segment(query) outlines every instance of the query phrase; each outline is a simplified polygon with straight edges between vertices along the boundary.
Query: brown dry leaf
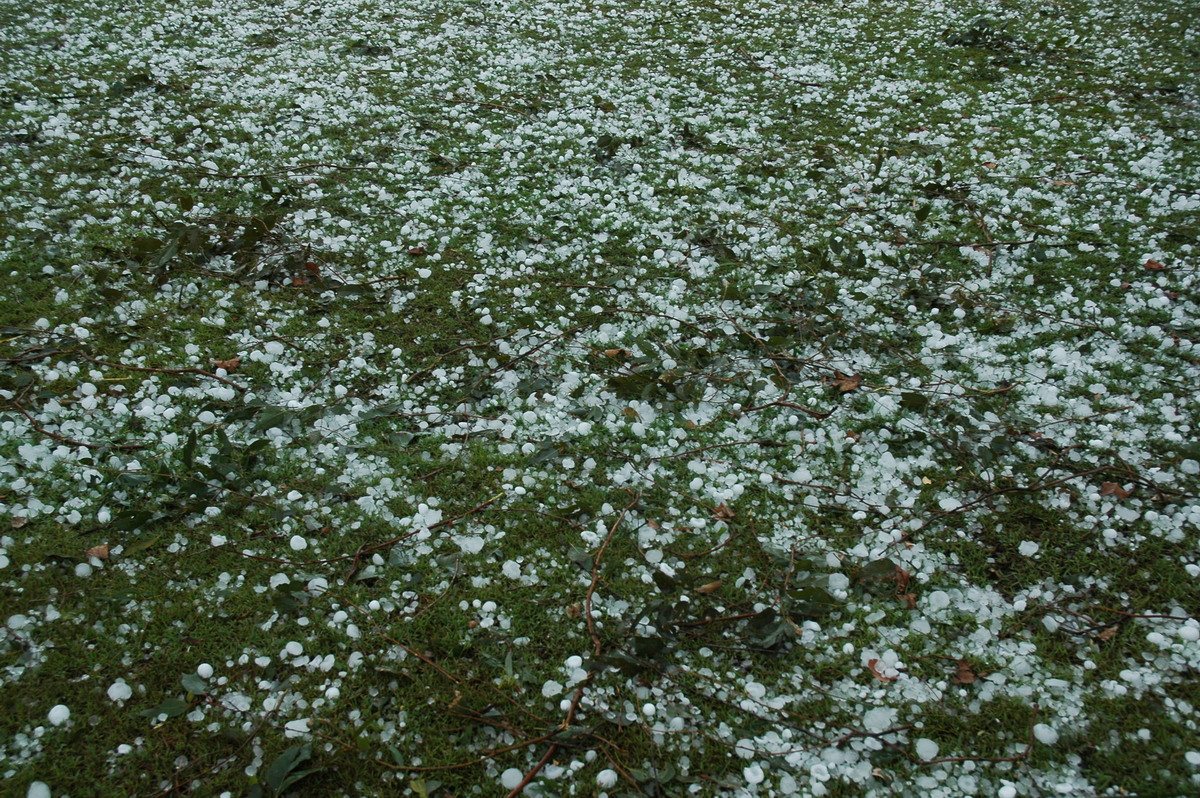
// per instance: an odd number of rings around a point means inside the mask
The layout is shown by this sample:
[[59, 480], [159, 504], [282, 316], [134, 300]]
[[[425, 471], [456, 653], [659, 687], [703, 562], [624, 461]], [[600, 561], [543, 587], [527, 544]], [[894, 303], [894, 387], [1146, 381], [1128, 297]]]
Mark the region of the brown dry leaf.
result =
[[989, 161], [990, 162], [984, 162], [980, 165], [990, 170], [994, 170], [998, 167], [998, 163]]
[[896, 570], [894, 578], [896, 582], [898, 591], [901, 592], [905, 591], [911, 579], [911, 573], [899, 566], [896, 566]]
[[867, 664], [870, 671], [874, 677], [883, 682], [892, 682], [896, 681], [898, 677], [892, 676], [886, 676], [882, 673], [884, 666], [879, 659], [870, 659]]
[[1115, 637], [1119, 630], [1119, 625], [1113, 625], [1113, 626], [1106, 628], [1095, 636], [1098, 640], [1106, 642], [1111, 641]]
[[236, 371], [240, 366], [240, 357], [235, 357], [227, 360], [217, 360], [215, 359], [210, 361], [213, 367], [219, 369], [223, 369], [228, 372]]
[[903, 603], [908, 610], [915, 610], [917, 605], [916, 602], [916, 595], [912, 593], [897, 594], [897, 599]]
[[956, 684], [971, 684], [976, 680], [977, 676], [973, 670], [971, 664], [966, 660], [960, 659], [956, 661], [957, 667], [953, 680]]
[[721, 503], [713, 510], [713, 517], [719, 520], [729, 520], [735, 517], [735, 513], [725, 504]]
[[607, 357], [617, 359], [623, 359], [628, 355], [628, 351], [620, 348], [611, 349], [603, 350], [603, 354]]
[[633, 407], [627, 407], [622, 410], [622, 415], [637, 422], [641, 422], [641, 416]]
[[582, 612], [582, 604], [578, 603], [573, 603], [566, 608], [566, 614], [568, 618], [578, 618]]
[[416, 256], [423, 256], [428, 252], [424, 246], [416, 246], [408, 249], [407, 251], [409, 255]]
[[832, 383], [840, 393], [846, 393], [856, 390], [862, 385], [863, 379], [862, 375], [847, 375], [835, 369]]
[[1058, 186], [1072, 186], [1077, 184], [1072, 181], [1063, 180], [1059, 179], [1055, 179], [1050, 181], [1051, 185]]
[[705, 595], [711, 594], [720, 588], [723, 584], [723, 580], [716, 580], [696, 588], [694, 592]]
[[25, 526], [28, 522], [28, 518], [23, 516], [12, 516], [10, 523], [11, 529], [19, 529]]
[[1158, 261], [1149, 258], [1143, 265], [1144, 268], [1151, 271], [1161, 271], [1166, 269], [1165, 265]]
[[657, 530], [661, 529], [661, 525], [656, 520], [652, 519], [646, 519], [646, 525], [652, 529]]
[[1130, 492], [1124, 489], [1120, 484], [1113, 482], [1102, 482], [1101, 489], [1098, 495], [1105, 496], [1111, 495], [1120, 499], [1124, 499], [1130, 497]]
[[94, 557], [101, 560], [107, 560], [109, 557], [109, 547], [106, 543], [89, 548], [84, 554], [89, 557]]

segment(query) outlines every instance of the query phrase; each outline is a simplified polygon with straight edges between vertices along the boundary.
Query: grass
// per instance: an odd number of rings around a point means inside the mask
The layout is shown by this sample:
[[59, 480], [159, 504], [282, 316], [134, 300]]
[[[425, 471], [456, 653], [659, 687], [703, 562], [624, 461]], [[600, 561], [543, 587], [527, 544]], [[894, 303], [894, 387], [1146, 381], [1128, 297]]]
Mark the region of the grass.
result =
[[0, 735], [0, 774], [13, 795], [212, 795], [832, 795], [1193, 795], [1200, 779], [1197, 417], [1197, 59], [1193, 3], [985, 0], [943, 8], [910, 2], [782, 3], [760, 0], [331, 2], [312, 8], [232, 1], [120, 4], [70, 0], [51, 6], [0, 7], [0, 271]]

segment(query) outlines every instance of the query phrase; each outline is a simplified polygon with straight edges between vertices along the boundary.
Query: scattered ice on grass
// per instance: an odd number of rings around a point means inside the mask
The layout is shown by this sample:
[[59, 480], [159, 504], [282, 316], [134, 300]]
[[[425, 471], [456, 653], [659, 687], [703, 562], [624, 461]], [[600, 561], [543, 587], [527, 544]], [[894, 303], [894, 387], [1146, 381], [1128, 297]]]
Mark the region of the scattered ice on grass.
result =
[[66, 723], [70, 717], [70, 709], [64, 705], [60, 704], [52, 707], [48, 714], [48, 720], [54, 726], [60, 726]]

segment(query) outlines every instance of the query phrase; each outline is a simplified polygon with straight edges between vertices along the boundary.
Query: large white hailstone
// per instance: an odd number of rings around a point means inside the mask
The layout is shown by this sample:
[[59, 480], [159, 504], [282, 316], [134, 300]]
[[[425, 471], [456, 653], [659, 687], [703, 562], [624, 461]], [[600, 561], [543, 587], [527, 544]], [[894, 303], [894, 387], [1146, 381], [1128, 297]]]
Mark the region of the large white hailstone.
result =
[[1029, 557], [1039, 552], [1040, 546], [1037, 542], [1026, 540], [1021, 542], [1018, 548], [1019, 553], [1023, 556]]
[[1033, 731], [1035, 738], [1040, 742], [1046, 745], [1052, 745], [1056, 744], [1059, 738], [1058, 732], [1048, 725], [1039, 723], [1034, 726]]
[[548, 698], [556, 696], [563, 692], [564, 686], [558, 682], [553, 680], [549, 680], [542, 686], [542, 692], [543, 696]]
[[916, 753], [919, 759], [926, 761], [931, 760], [936, 758], [939, 752], [939, 747], [936, 742], [927, 738], [921, 738], [916, 741]]
[[308, 546], [308, 541], [302, 536], [297, 534], [292, 536], [290, 540], [290, 547], [295, 551], [300, 551], [306, 549]]
[[109, 699], [115, 702], [123, 701], [129, 699], [132, 695], [132, 689], [123, 679], [119, 679], [108, 687], [107, 694]]
[[311, 720], [310, 718], [303, 718], [287, 722], [284, 727], [285, 737], [290, 738], [302, 737], [309, 734], [309, 727]]
[[597, 785], [604, 790], [615, 786], [618, 780], [618, 775], [616, 771], [612, 769], [604, 769], [598, 773], [596, 777]]
[[52, 794], [50, 788], [45, 782], [36, 781], [31, 783], [27, 792], [27, 798], [51, 798]]
[[520, 784], [525, 775], [518, 768], [510, 768], [501, 773], [501, 783], [505, 790], [513, 790]]
[[1010, 783], [1005, 783], [997, 793], [998, 798], [1016, 798], [1017, 792], [1015, 786]]
[[52, 707], [48, 714], [48, 719], [51, 724], [55, 726], [60, 726], [67, 722], [70, 716], [70, 709], [64, 705], [60, 704]]
[[214, 670], [211, 664], [203, 663], [197, 667], [196, 671], [197, 675], [204, 679], [212, 677]]
[[748, 784], [755, 785], [762, 783], [764, 779], [764, 772], [761, 766], [757, 764], [753, 764], [743, 769], [743, 776]]

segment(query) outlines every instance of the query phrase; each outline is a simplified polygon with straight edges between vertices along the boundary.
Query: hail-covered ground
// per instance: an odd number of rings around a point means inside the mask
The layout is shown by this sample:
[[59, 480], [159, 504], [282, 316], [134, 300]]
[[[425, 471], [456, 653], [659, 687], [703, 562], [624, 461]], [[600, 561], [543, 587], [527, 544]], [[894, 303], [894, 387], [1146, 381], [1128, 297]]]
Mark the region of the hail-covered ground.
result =
[[1033, 2], [598, 0], [185, 0], [140, 2], [0, 3], [0, 325], [0, 779], [27, 795], [508, 795], [1175, 796], [1200, 790], [1200, 446], [1196, 444], [1200, 367], [1196, 5], [1185, 0]]

